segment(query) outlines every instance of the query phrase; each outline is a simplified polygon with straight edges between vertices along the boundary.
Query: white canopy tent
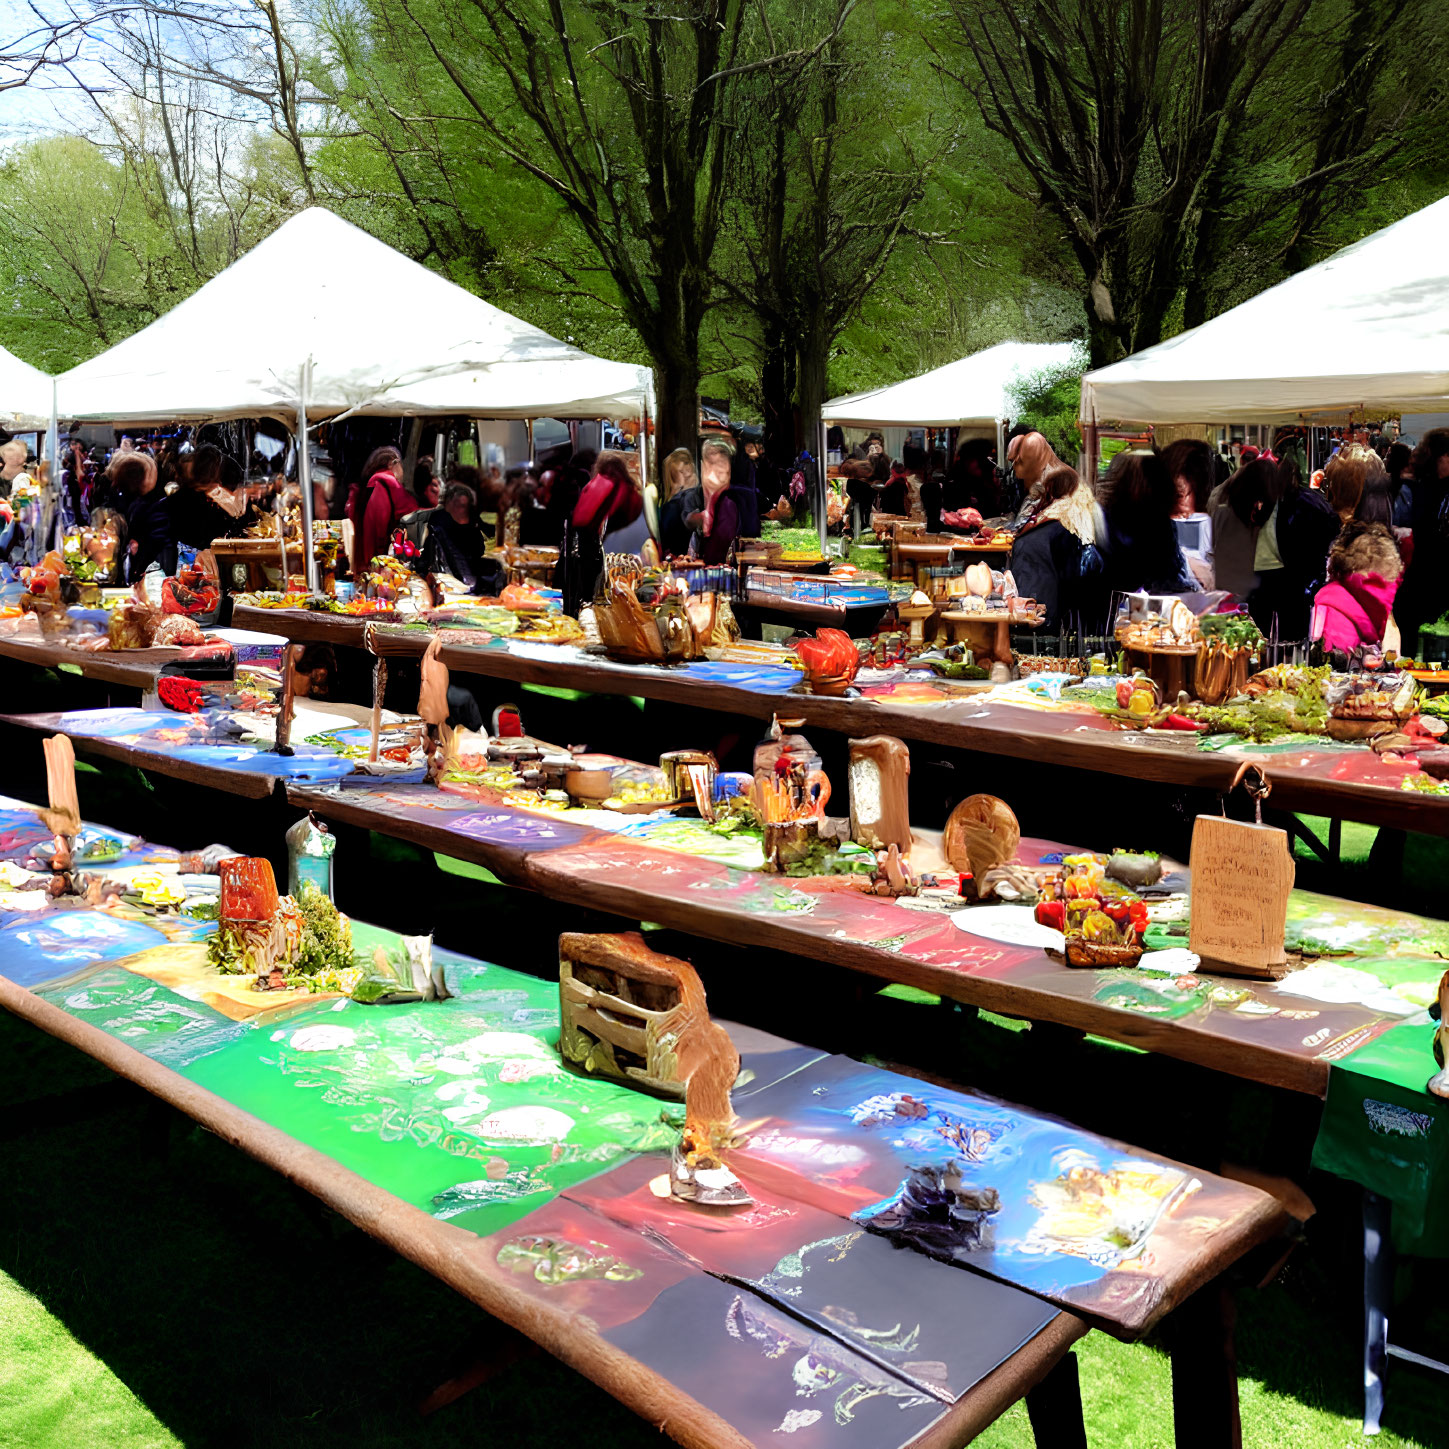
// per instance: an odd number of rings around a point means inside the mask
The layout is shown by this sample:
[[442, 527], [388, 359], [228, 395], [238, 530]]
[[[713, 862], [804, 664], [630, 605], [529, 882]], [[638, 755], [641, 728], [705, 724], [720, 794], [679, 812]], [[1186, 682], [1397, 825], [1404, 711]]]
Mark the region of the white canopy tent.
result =
[[1400, 413], [1444, 410], [1449, 389], [1449, 198], [1445, 198], [1341, 251], [1195, 329], [1083, 377], [1080, 415], [1084, 424], [1308, 421], [1325, 424]]
[[[653, 395], [650, 369], [596, 358], [498, 309], [327, 211], [316, 207], [301, 212], [156, 322], [56, 380], [61, 416], [132, 424], [269, 416], [305, 432], [309, 421], [344, 415], [455, 415], [484, 418], [564, 418], [647, 417]], [[310, 454], [305, 446], [299, 452], [304, 525], [311, 529]], [[316, 566], [308, 555], [309, 583]]]
[[948, 427], [971, 426], [992, 427], [1018, 411], [1008, 392], [1013, 385], [1043, 369], [1070, 366], [1077, 357], [1077, 344], [1004, 342], [903, 382], [829, 400], [821, 411], [826, 424], [861, 427]]
[[[453, 414], [493, 418], [553, 416], [562, 418], [635, 416], [647, 411], [652, 384], [648, 368], [596, 358], [498, 309], [332, 214], [316, 206], [300, 213], [156, 322], [59, 378], [59, 406], [64, 417], [124, 423], [273, 416], [292, 422], [303, 409], [313, 419], [350, 412], [379, 415]], [[310, 387], [303, 398], [301, 373], [311, 359]]]
[[8, 431], [43, 430], [49, 426], [52, 414], [53, 379], [0, 346], [0, 425]]

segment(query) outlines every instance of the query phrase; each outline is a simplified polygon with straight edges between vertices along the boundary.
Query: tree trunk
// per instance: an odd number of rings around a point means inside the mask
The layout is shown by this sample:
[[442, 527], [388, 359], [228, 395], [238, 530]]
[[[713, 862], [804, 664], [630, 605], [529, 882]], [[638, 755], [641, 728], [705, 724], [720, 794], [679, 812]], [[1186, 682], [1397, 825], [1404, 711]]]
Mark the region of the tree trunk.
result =
[[661, 460], [677, 447], [685, 447], [694, 452], [699, 437], [699, 367], [696, 359], [672, 355], [669, 359], [657, 357], [655, 363], [657, 396], [656, 453]]
[[793, 461], [798, 449], [793, 411], [793, 351], [784, 334], [784, 329], [776, 322], [767, 320], [765, 325], [760, 377], [761, 383], [765, 454], [774, 462], [785, 465]]
[[821, 409], [827, 397], [828, 330], [821, 321], [805, 328], [799, 343], [797, 370], [797, 392], [799, 407], [799, 423], [802, 445], [814, 455], [819, 455]]

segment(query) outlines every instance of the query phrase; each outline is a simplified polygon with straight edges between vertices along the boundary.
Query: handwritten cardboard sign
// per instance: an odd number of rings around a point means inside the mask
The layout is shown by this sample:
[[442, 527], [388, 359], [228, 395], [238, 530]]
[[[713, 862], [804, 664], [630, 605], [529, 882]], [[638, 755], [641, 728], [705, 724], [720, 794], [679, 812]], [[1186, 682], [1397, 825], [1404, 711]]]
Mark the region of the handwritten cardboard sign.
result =
[[1192, 884], [1189, 935], [1190, 949], [1201, 957], [1205, 968], [1226, 973], [1276, 978], [1286, 973], [1285, 935], [1287, 906], [1294, 879], [1294, 865], [1287, 835], [1283, 830], [1211, 816], [1199, 816], [1194, 824], [1190, 861]]

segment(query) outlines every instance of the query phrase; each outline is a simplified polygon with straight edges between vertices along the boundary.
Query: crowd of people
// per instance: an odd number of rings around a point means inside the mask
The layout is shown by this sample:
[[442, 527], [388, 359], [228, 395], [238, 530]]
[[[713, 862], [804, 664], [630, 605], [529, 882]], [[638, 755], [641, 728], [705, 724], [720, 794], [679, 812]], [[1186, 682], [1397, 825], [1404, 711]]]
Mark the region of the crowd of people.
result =
[[[1298, 434], [1283, 429], [1271, 450], [1242, 446], [1231, 469], [1205, 441], [1187, 440], [1120, 451], [1094, 486], [1061, 460], [1041, 433], [1017, 429], [999, 470], [990, 440], [967, 439], [948, 463], [944, 450], [908, 446], [892, 461], [879, 432], [869, 434], [840, 465], [848, 499], [864, 519], [875, 511], [922, 518], [933, 532], [970, 517], [1004, 520], [1014, 537], [1009, 562], [1019, 592], [1044, 607], [1046, 629], [1106, 634], [1117, 596], [1134, 591], [1167, 594], [1219, 589], [1242, 600], [1263, 631], [1281, 640], [1320, 638], [1329, 650], [1375, 649], [1397, 632], [1401, 653], [1413, 654], [1419, 630], [1449, 612], [1449, 429], [1430, 430], [1420, 442], [1345, 433], [1323, 470], [1310, 477]], [[606, 553], [642, 553], [651, 547], [637, 453], [582, 450], [504, 469], [449, 464], [441, 477], [432, 456], [420, 456], [408, 476], [398, 447], [377, 447], [343, 490], [315, 489], [314, 517], [345, 516], [353, 522], [353, 571], [399, 542], [429, 571], [451, 574], [477, 593], [495, 593], [502, 575], [489, 544], [569, 547], [584, 594], [591, 593]], [[72, 440], [63, 450], [60, 494], [63, 523], [111, 521], [122, 541], [122, 581], [133, 582], [152, 566], [174, 571], [179, 545], [197, 549], [245, 531], [288, 485], [280, 475], [249, 482], [234, 458], [200, 433], [137, 443], [125, 437], [110, 455]], [[695, 453], [680, 446], [662, 460], [658, 491], [658, 554], [723, 563], [736, 539], [759, 536], [762, 519], [789, 513], [807, 492], [806, 479], [767, 460], [759, 434], [746, 429], [738, 439], [709, 434]], [[0, 443], [0, 501], [28, 466], [24, 443]]]
[[1305, 455], [1288, 431], [1274, 449], [1243, 448], [1234, 472], [1219, 478], [1219, 458], [1206, 442], [1180, 439], [1164, 448], [1130, 448], [1117, 454], [1095, 488], [1057, 458], [1039, 433], [1013, 438], [1008, 457], [1026, 496], [1017, 517], [1010, 566], [1020, 592], [1045, 605], [1048, 626], [1106, 633], [1115, 596], [1138, 589], [1159, 595], [1225, 589], [1241, 600], [1264, 633], [1284, 641], [1322, 639], [1325, 649], [1345, 653], [1382, 648], [1396, 626], [1400, 653], [1413, 654], [1419, 629], [1449, 611], [1449, 430], [1435, 429], [1416, 446], [1384, 440], [1382, 456], [1365, 438], [1343, 440], [1320, 473], [1308, 476]]
[[[67, 439], [62, 450], [58, 509], [60, 530], [77, 525], [110, 525], [119, 538], [119, 583], [137, 582], [151, 566], [174, 573], [181, 544], [197, 550], [209, 547], [215, 538], [242, 534], [286, 482], [279, 476], [246, 483], [239, 464], [202, 433], [139, 442], [125, 435], [112, 451], [86, 446], [77, 438]], [[25, 443], [15, 438], [0, 446], [0, 499], [9, 498], [15, 479], [29, 468]], [[3, 562], [22, 558], [26, 541], [17, 528], [11, 534]], [[45, 465], [33, 468], [39, 477]]]

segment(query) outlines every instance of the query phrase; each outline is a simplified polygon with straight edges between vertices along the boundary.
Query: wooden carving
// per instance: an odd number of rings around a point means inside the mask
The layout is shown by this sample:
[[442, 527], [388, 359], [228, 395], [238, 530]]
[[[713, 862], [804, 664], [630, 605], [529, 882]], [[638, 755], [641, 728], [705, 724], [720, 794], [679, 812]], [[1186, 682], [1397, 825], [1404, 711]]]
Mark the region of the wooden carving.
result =
[[585, 1071], [661, 1095], [684, 1099], [684, 1079], [677, 1074], [677, 1059], [665, 1042], [663, 1023], [681, 1001], [678, 974], [658, 963], [671, 960], [648, 950], [636, 932], [628, 935], [568, 933], [560, 937], [560, 1051], [566, 1061]]
[[1438, 1024], [1434, 1033], [1433, 1048], [1435, 1057], [1440, 1069], [1427, 1083], [1427, 1092], [1442, 1098], [1449, 1098], [1449, 970], [1441, 976], [1437, 996]]
[[57, 895], [66, 894], [78, 888], [74, 875], [74, 839], [81, 827], [73, 746], [68, 736], [57, 735], [42, 741], [46, 766], [49, 808], [39, 811], [41, 820], [53, 834], [52, 874], [51, 893]]
[[868, 850], [883, 851], [894, 845], [901, 854], [909, 854], [912, 841], [909, 817], [908, 785], [910, 770], [909, 749], [899, 738], [878, 735], [849, 741], [849, 787], [851, 839]]
[[739, 1072], [739, 1055], [728, 1033], [710, 1019], [703, 983], [689, 962], [649, 950], [639, 932], [614, 935], [566, 933], [560, 939], [561, 1052], [567, 1060], [587, 1070], [600, 1070], [623, 1082], [684, 1099], [686, 1118], [680, 1145], [674, 1153], [667, 1189], [676, 1196], [710, 1205], [740, 1205], [752, 1200], [721, 1158], [735, 1142], [735, 1118], [730, 1094]]
[[295, 708], [297, 674], [294, 661], [300, 652], [300, 646], [288, 644], [281, 651], [280, 667], [282, 679], [282, 696], [275, 734], [275, 752], [281, 756], [289, 756], [294, 753], [289, 741]]
[[1296, 872], [1287, 835], [1282, 830], [1215, 816], [1199, 816], [1194, 824], [1190, 858], [1192, 881], [1189, 924], [1189, 948], [1201, 957], [1204, 968], [1229, 974], [1278, 979], [1288, 971], [1285, 944], [1287, 907]]
[[428, 763], [429, 778], [436, 780], [442, 771], [451, 738], [447, 723], [449, 712], [448, 702], [449, 670], [440, 657], [443, 639], [435, 635], [428, 645], [421, 662], [421, 683], [418, 711], [425, 727], [424, 748]]
[[990, 870], [1010, 865], [1020, 843], [1020, 828], [1014, 813], [1005, 802], [992, 795], [978, 793], [960, 802], [948, 818], [943, 834], [943, 851], [952, 870], [972, 876], [979, 884]]

